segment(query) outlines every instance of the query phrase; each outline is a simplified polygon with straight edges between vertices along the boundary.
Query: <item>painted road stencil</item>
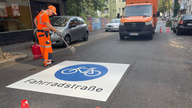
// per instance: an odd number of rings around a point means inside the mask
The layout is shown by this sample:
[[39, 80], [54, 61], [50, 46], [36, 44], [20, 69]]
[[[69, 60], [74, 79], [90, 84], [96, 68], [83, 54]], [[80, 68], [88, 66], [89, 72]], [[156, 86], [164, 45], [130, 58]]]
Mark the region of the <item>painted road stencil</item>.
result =
[[33, 91], [38, 92], [54, 94], [82, 98], [95, 100], [102, 101], [107, 101], [108, 98], [126, 71], [130, 64], [103, 63], [97, 62], [92, 62], [70, 61], [65, 61], [63, 62], [58, 64], [40, 72], [7, 86], [9, 88], [13, 88], [17, 89]]

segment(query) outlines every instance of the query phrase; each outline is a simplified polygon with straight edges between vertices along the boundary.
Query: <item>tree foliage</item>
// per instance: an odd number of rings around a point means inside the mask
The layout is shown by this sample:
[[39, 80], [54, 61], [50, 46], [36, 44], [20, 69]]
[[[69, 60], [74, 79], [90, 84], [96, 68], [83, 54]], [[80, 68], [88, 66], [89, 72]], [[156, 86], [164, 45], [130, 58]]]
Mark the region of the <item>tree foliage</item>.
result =
[[175, 0], [173, 9], [174, 15], [174, 17], [178, 15], [177, 14], [180, 8], [180, 3], [179, 5], [178, 0]]
[[159, 12], [163, 13], [163, 14], [171, 9], [172, 0], [158, 0], [158, 8]]
[[103, 11], [101, 10], [105, 9], [103, 8], [106, 7], [105, 2], [107, 0], [68, 0], [67, 3], [68, 16], [69, 15], [81, 16], [86, 17], [96, 17], [97, 15], [97, 10]]

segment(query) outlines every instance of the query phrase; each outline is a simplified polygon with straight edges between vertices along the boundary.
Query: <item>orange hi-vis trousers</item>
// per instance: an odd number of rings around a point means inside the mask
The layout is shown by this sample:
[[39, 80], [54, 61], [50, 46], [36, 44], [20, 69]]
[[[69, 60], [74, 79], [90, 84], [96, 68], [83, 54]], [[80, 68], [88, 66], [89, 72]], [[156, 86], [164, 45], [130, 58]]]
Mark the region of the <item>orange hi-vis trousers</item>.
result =
[[37, 30], [37, 35], [40, 47], [41, 52], [44, 58], [44, 63], [45, 65], [51, 63], [52, 59], [52, 47], [50, 38], [49, 33], [49, 31], [41, 30]]

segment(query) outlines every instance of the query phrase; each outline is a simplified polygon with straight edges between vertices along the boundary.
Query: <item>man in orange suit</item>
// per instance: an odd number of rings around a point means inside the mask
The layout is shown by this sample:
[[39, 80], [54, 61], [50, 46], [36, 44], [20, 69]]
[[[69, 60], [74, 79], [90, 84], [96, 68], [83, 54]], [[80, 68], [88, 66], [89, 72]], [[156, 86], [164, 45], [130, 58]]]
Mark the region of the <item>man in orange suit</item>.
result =
[[50, 23], [49, 16], [56, 15], [57, 15], [56, 10], [56, 8], [54, 6], [50, 5], [49, 4], [48, 9], [45, 10], [40, 12], [36, 17], [34, 20], [34, 22], [37, 28], [37, 35], [41, 51], [42, 54], [44, 59], [44, 66], [46, 67], [51, 64], [52, 64], [52, 47], [50, 38], [49, 33], [50, 29], [51, 30], [57, 34], [57, 35], [61, 36], [61, 33], [54, 28]]

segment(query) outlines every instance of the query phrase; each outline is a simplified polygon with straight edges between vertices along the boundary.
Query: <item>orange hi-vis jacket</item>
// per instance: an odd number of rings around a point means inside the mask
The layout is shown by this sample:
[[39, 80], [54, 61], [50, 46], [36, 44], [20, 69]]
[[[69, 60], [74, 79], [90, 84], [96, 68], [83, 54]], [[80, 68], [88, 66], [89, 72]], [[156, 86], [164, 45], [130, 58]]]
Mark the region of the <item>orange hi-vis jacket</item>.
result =
[[38, 20], [37, 28], [38, 30], [42, 30], [51, 31], [49, 29], [45, 24], [45, 22], [50, 22], [48, 13], [45, 11], [41, 11], [36, 17], [37, 21]]
[[52, 59], [52, 47], [50, 38], [49, 33], [50, 29], [46, 26], [45, 22], [49, 22], [50, 24], [48, 13], [44, 12], [46, 11], [41, 11], [36, 17], [37, 21], [38, 19], [37, 30], [37, 35], [40, 47], [40, 49], [44, 59], [44, 62], [45, 66], [46, 66], [51, 63]]

